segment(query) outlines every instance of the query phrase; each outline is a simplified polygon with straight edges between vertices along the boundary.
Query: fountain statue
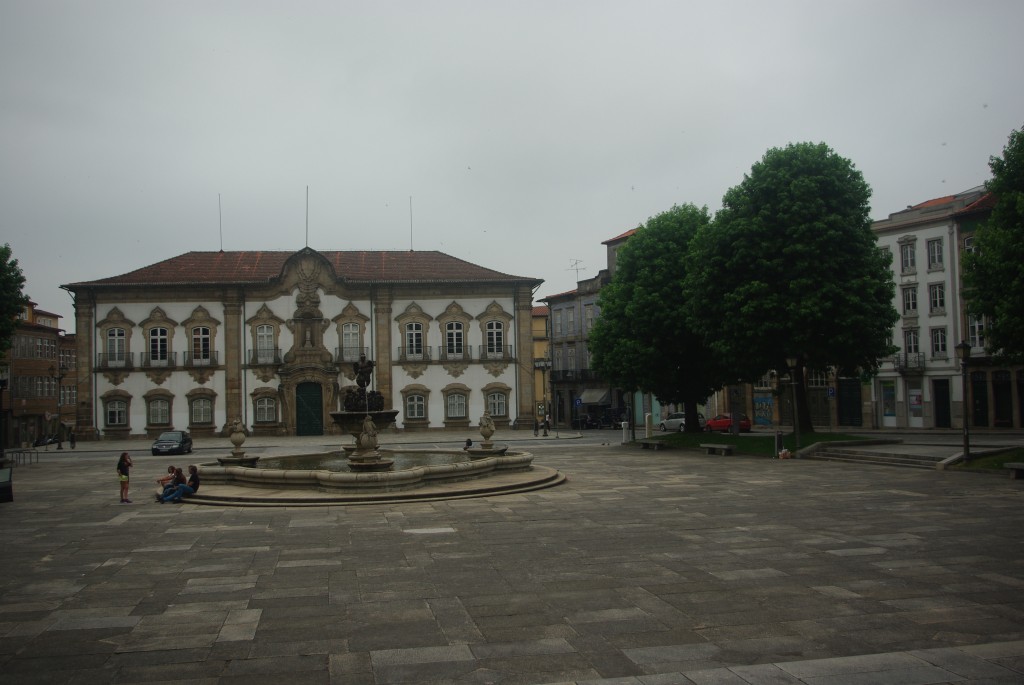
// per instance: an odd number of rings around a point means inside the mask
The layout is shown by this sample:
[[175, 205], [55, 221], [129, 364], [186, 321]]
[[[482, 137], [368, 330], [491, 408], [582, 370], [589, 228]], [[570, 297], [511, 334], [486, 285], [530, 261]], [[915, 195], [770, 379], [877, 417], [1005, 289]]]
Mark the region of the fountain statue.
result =
[[493, 419], [486, 409], [479, 421], [479, 431], [484, 440], [479, 447], [468, 447], [464, 450], [469, 454], [471, 459], [480, 459], [497, 455], [503, 455], [508, 449], [508, 444], [497, 448], [491, 440], [495, 432], [496, 428]]
[[252, 466], [258, 461], [258, 457], [247, 457], [245, 453], [241, 448], [246, 439], [246, 436], [242, 422], [240, 418], [237, 418], [232, 421], [229, 437], [233, 447], [230, 457], [218, 457], [218, 462], [223, 465], [235, 465]]
[[346, 387], [343, 397], [343, 411], [330, 413], [331, 417], [340, 428], [354, 437], [356, 446], [348, 453], [348, 465], [352, 471], [386, 471], [393, 469], [393, 460], [382, 456], [378, 449], [378, 424], [386, 428], [393, 423], [398, 410], [383, 410], [383, 396], [379, 392], [367, 390], [375, 364], [367, 359], [365, 354], [361, 354], [359, 360], [353, 364], [357, 387]]

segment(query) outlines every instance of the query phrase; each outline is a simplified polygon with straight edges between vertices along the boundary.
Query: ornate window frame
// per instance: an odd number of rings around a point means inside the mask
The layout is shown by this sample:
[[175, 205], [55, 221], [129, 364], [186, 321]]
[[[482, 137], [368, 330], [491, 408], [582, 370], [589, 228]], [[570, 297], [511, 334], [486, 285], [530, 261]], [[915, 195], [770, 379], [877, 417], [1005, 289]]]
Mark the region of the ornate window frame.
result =
[[[351, 300], [338, 315], [330, 320], [335, 324], [338, 340], [338, 346], [335, 356], [335, 361], [341, 365], [343, 373], [350, 380], [355, 380], [355, 371], [351, 368], [351, 364], [359, 360], [360, 354], [367, 353], [366, 335], [370, 319], [367, 315], [362, 314], [357, 306]], [[359, 340], [356, 349], [349, 349], [345, 344], [344, 329], [346, 325], [357, 325]]]
[[[112, 384], [119, 385], [133, 367], [132, 354], [132, 343], [133, 331], [136, 325], [133, 321], [126, 318], [119, 308], [115, 306], [107, 313], [106, 317], [96, 324], [102, 343], [102, 351], [99, 357], [97, 366]], [[110, 360], [109, 344], [110, 332], [116, 329], [123, 330], [124, 348], [124, 358], [120, 360]]]
[[[444, 415], [444, 423], [446, 428], [460, 428], [465, 429], [469, 427], [470, 423], [469, 413], [471, 390], [467, 385], [460, 383], [451, 383], [441, 389], [443, 399]], [[465, 416], [459, 417], [449, 417], [449, 398], [454, 395], [460, 395], [464, 397], [465, 407]]]
[[[430, 423], [429, 412], [429, 398], [431, 390], [427, 386], [420, 384], [410, 384], [401, 389], [402, 403], [403, 429], [408, 430], [420, 430], [428, 428]], [[408, 402], [411, 397], [421, 397], [423, 401], [423, 407], [424, 415], [421, 417], [410, 417], [408, 413]]]
[[[142, 397], [145, 403], [145, 428], [148, 435], [152, 436], [162, 431], [171, 429], [173, 426], [173, 407], [174, 395], [168, 390], [161, 388], [153, 388], [146, 392]], [[156, 422], [152, 420], [152, 413], [156, 402], [166, 403], [167, 414], [167, 418], [166, 422]]]
[[[280, 339], [281, 329], [285, 321], [273, 313], [265, 301], [254, 315], [246, 320], [246, 324], [249, 328], [249, 338], [252, 343], [248, 359], [250, 366], [255, 367], [271, 366], [269, 372], [273, 376], [273, 366], [282, 363], [282, 357]], [[258, 342], [258, 331], [261, 326], [270, 326], [272, 330], [273, 343], [269, 357], [261, 353]], [[259, 368], [256, 372], [264, 382], [268, 379], [262, 379], [263, 368]]]
[[[417, 378], [424, 373], [430, 360], [430, 349], [429, 342], [430, 322], [435, 319], [427, 314], [417, 303], [413, 302], [407, 306], [403, 312], [394, 318], [398, 325], [398, 334], [400, 342], [397, 352], [397, 363], [413, 378]], [[407, 327], [411, 324], [420, 324], [422, 353], [414, 356], [407, 355]]]
[[[188, 419], [190, 432], [204, 434], [212, 436], [215, 432], [216, 426], [217, 393], [213, 390], [208, 388], [194, 388], [186, 394], [186, 399], [188, 403]], [[198, 423], [194, 421], [194, 404], [200, 400], [206, 400], [210, 402], [210, 422]]]
[[[103, 414], [104, 434], [121, 437], [128, 437], [131, 431], [131, 408], [132, 394], [120, 389], [112, 389], [102, 394], [99, 398], [103, 406]], [[124, 423], [109, 423], [111, 407], [116, 403], [120, 403], [123, 407]]]
[[[485, 409], [491, 416], [495, 424], [496, 428], [508, 428], [512, 420], [511, 414], [513, 407], [511, 400], [512, 394], [512, 388], [504, 383], [496, 382], [492, 382], [480, 388], [484, 398]], [[502, 395], [504, 399], [505, 410], [505, 414], [497, 414], [492, 410], [491, 399], [491, 395]]]

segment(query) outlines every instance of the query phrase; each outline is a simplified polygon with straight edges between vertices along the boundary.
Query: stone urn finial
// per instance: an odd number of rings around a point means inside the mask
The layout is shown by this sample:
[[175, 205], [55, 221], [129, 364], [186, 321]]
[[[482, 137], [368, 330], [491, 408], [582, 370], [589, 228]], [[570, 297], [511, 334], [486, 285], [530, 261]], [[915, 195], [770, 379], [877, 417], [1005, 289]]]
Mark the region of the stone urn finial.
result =
[[483, 438], [483, 446], [488, 449], [492, 444], [490, 440], [495, 431], [495, 425], [488, 411], [485, 411], [479, 422], [480, 426], [479, 432]]
[[246, 436], [240, 418], [236, 418], [232, 423], [229, 439], [234, 446], [232, 453], [235, 457], [241, 457], [245, 455], [241, 448], [246, 439]]

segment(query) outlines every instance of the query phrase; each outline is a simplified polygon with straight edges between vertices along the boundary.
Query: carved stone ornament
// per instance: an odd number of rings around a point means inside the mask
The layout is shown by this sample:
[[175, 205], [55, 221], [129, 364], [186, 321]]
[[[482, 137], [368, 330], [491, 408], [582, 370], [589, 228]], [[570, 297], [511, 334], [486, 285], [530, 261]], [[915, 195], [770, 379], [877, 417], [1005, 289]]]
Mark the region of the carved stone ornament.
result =
[[148, 368], [146, 371], [146, 375], [150, 381], [157, 385], [161, 385], [172, 375], [172, 370], [167, 368]]
[[483, 365], [484, 369], [493, 376], [497, 378], [503, 373], [508, 366], [508, 362], [494, 361], [484, 362]]
[[193, 367], [188, 369], [190, 375], [195, 382], [202, 385], [208, 382], [213, 376], [215, 369], [208, 367]]
[[129, 371], [125, 370], [104, 370], [103, 373], [108, 382], [115, 386], [119, 386], [127, 377], [129, 375]]
[[259, 380], [265, 383], [270, 381], [277, 376], [276, 370], [278, 368], [274, 365], [258, 365], [251, 367], [251, 369]]
[[468, 367], [468, 363], [464, 362], [443, 362], [442, 367], [453, 377], [459, 377], [465, 372]]
[[425, 373], [428, 366], [426, 363], [402, 363], [401, 366], [407, 372], [411, 378], [418, 378]]

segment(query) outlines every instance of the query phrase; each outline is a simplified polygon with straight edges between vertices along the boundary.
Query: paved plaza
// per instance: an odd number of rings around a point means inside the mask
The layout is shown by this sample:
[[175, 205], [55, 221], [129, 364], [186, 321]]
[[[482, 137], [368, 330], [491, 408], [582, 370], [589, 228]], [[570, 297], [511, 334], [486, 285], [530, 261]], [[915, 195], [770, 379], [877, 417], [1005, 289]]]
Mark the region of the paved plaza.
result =
[[[80, 444], [78, 451], [44, 452], [38, 464], [15, 467], [15, 502], [0, 505], [0, 683], [398, 684], [407, 683], [662, 685], [668, 683], [944, 683], [1024, 683], [1024, 482], [1006, 476], [905, 469], [816, 461], [710, 456], [681, 450], [649, 451], [621, 445], [610, 431], [608, 444], [548, 439], [518, 446], [569, 477], [565, 484], [537, 492], [464, 500], [350, 506], [259, 508], [156, 504], [149, 493], [168, 463], [191, 459], [150, 457], [143, 442], [133, 446], [132, 505], [119, 504], [114, 466], [119, 445]], [[191, 460], [210, 460], [201, 450]]]

